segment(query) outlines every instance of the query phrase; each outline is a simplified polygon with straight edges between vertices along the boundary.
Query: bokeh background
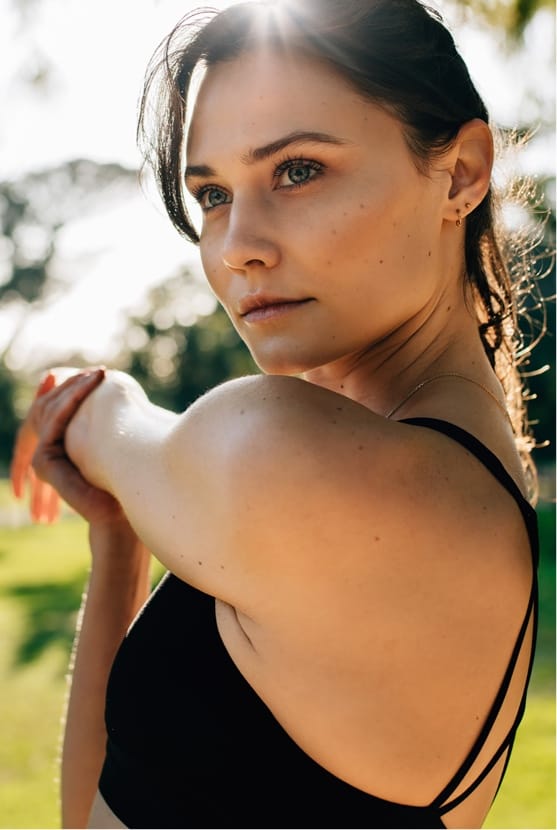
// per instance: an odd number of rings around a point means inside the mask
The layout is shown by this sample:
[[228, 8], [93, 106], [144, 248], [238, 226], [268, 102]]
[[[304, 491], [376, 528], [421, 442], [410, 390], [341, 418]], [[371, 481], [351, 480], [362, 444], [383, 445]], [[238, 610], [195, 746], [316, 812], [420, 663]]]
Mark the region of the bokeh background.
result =
[[[178, 411], [220, 380], [258, 370], [204, 284], [196, 250], [172, 229], [148, 176], [139, 179], [141, 160], [135, 144], [136, 112], [146, 64], [158, 42], [195, 2], [172, 0], [0, 0], [0, 827], [58, 827], [57, 759], [66, 672], [76, 614], [87, 571], [86, 533], [82, 521], [68, 512], [55, 528], [30, 526], [25, 506], [12, 499], [6, 480], [14, 434], [43, 368], [57, 364], [83, 365], [101, 362], [133, 372], [155, 401]], [[553, 0], [440, 0], [430, 3], [445, 15], [498, 128], [531, 136], [520, 155], [507, 160], [498, 173], [504, 179], [508, 167], [533, 182], [528, 209], [508, 210], [507, 222], [516, 229], [533, 224], [540, 228], [535, 250], [538, 288], [546, 303], [531, 303], [526, 341], [543, 336], [525, 366], [532, 395], [530, 410], [540, 447], [534, 451], [541, 477], [540, 520], [542, 527], [542, 624], [529, 712], [502, 792], [487, 825], [491, 827], [555, 827], [555, 310], [555, 272], [552, 252], [555, 247], [555, 9]]]

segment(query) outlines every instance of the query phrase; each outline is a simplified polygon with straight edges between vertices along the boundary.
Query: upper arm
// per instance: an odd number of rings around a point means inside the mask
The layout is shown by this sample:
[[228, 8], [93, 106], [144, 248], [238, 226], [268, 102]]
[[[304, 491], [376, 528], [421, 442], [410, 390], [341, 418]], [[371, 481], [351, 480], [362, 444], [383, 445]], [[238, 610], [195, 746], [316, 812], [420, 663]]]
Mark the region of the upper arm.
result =
[[[427, 463], [413, 432], [378, 417], [358, 404], [297, 379], [261, 376], [225, 384], [198, 401], [177, 422], [164, 441], [147, 506], [135, 495], [135, 516], [150, 537], [145, 540], [164, 564], [181, 578], [251, 615], [279, 613], [287, 599], [291, 621], [295, 624], [297, 608], [303, 616], [312, 597], [315, 602], [352, 605], [358, 595], [368, 602], [370, 590], [383, 597], [397, 571], [404, 581], [408, 551], [435, 534], [439, 544], [447, 543], [451, 527], [440, 509], [435, 519], [425, 505], [435, 497], [432, 488], [440, 488], [433, 455]], [[466, 497], [459, 508], [465, 511]]]

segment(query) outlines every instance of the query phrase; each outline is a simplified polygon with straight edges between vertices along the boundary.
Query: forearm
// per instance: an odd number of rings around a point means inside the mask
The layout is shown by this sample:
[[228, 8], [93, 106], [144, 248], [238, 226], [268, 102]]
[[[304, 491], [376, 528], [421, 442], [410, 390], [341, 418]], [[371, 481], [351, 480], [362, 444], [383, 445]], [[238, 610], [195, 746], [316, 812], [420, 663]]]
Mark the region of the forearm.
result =
[[77, 628], [70, 677], [70, 684], [62, 753], [62, 827], [86, 827], [104, 758], [106, 738], [104, 719], [105, 696], [108, 677], [115, 654], [130, 624], [149, 594], [149, 553], [127, 526], [119, 528], [91, 528], [90, 539], [93, 555], [93, 565]]
[[128, 375], [118, 372], [108, 372], [105, 380], [85, 400], [67, 428], [65, 438], [66, 452], [90, 483], [111, 493], [120, 501], [122, 486], [126, 491], [126, 483], [137, 477], [138, 470], [148, 468], [155, 472], [160, 448], [168, 433], [180, 417], [176, 414], [152, 404], [136, 381]]

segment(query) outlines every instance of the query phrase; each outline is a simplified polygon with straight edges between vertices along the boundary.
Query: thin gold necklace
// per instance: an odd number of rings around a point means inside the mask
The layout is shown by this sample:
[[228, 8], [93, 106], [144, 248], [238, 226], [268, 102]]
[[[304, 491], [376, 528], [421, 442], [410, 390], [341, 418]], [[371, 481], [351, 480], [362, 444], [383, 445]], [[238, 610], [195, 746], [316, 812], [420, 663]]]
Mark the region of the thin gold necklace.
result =
[[500, 410], [510, 422], [512, 424], [509, 414], [506, 408], [492, 391], [479, 381], [456, 372], [445, 372], [428, 378], [415, 386], [394, 408], [390, 410], [385, 417], [389, 419], [415, 394], [428, 384], [436, 380], [449, 377], [454, 377], [459, 378], [474, 384], [479, 387], [492, 398]]

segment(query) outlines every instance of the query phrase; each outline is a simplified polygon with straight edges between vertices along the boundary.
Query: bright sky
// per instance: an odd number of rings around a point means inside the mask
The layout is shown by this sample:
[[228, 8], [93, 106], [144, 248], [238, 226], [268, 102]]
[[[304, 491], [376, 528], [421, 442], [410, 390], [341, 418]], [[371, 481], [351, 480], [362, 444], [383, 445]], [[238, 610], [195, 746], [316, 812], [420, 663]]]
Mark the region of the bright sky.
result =
[[[158, 42], [190, 7], [205, 3], [177, 0], [27, 0], [25, 22], [14, 11], [14, 0], [0, 0], [0, 96], [2, 116], [0, 123], [0, 179], [12, 180], [22, 173], [43, 168], [73, 158], [86, 157], [101, 161], [116, 161], [136, 167], [140, 160], [135, 144], [136, 110], [146, 64]], [[29, 368], [41, 354], [54, 357], [64, 348], [84, 349], [89, 360], [100, 359], [122, 322], [124, 313], [138, 304], [148, 287], [173, 271], [178, 264], [197, 259], [195, 249], [180, 239], [161, 212], [138, 191], [137, 198], [102, 215], [68, 224], [61, 241], [65, 272], [69, 277], [68, 289], [54, 307], [35, 313], [18, 338], [12, 368]], [[457, 38], [476, 82], [496, 121], [511, 125], [523, 119], [535, 94], [545, 103], [547, 120], [553, 120], [554, 82], [554, 21], [549, 11], [536, 19], [528, 32], [526, 53], [512, 61], [498, 52], [488, 34], [471, 26]], [[549, 172], [553, 167], [552, 137], [525, 160], [534, 171]], [[52, 69], [47, 90], [24, 84], [17, 76], [34, 77], [45, 61]], [[0, 315], [0, 349], [18, 321]], [[210, 5], [227, 6], [230, 0], [212, 0]], [[100, 254], [92, 258], [85, 255], [97, 245]]]

